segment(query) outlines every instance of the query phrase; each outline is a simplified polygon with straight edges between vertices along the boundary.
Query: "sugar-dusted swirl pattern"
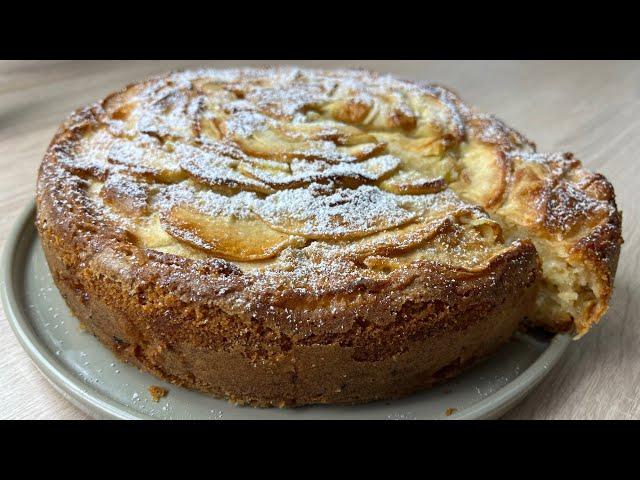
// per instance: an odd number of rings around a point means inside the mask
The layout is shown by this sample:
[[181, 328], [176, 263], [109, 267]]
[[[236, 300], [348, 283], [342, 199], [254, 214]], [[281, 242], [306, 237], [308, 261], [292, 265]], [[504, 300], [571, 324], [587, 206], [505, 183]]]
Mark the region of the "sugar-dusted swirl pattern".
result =
[[[350, 262], [357, 273], [382, 274], [417, 260], [428, 260], [458, 269], [479, 270], [517, 238], [531, 238], [542, 256], [544, 277], [537, 320], [560, 330], [575, 325], [580, 333], [603, 314], [610, 292], [620, 243], [619, 220], [612, 189], [605, 178], [583, 170], [571, 155], [540, 155], [524, 137], [492, 117], [476, 113], [445, 88], [412, 83], [364, 72], [342, 71], [325, 72], [284, 68], [218, 71], [212, 70], [177, 73], [133, 85], [82, 112], [88, 121], [69, 120], [79, 134], [72, 143], [58, 145], [57, 163], [66, 170], [89, 181], [88, 194], [108, 220], [124, 227], [139, 246], [194, 259], [216, 257], [231, 261], [245, 270], [294, 271], [298, 263]], [[590, 276], [601, 280], [582, 281]]]

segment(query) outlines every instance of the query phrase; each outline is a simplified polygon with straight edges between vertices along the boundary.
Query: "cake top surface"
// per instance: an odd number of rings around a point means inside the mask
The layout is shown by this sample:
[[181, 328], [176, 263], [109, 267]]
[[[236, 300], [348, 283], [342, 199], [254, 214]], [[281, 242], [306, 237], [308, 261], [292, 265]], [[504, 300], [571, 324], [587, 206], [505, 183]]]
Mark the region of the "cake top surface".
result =
[[[62, 166], [91, 180], [90, 197], [106, 217], [130, 230], [140, 246], [191, 258], [217, 257], [231, 261], [245, 268], [263, 267], [295, 250], [327, 251], [332, 257], [338, 251], [365, 258], [396, 247], [401, 239], [412, 244], [401, 251], [404, 257], [411, 250], [425, 250], [427, 240], [445, 221], [468, 236], [478, 233], [477, 246], [484, 259], [504, 247], [494, 241], [499, 227], [477, 208], [461, 200], [447, 185], [459, 179], [458, 153], [466, 131], [460, 113], [444, 90], [360, 72], [320, 72], [291, 69], [270, 70], [208, 71], [175, 73], [160, 80], [137, 84], [107, 98], [102, 104], [97, 125], [84, 134], [69, 156], [59, 159]], [[458, 261], [469, 266], [477, 260], [461, 251]], [[442, 250], [442, 261], [456, 254]]]
[[384, 277], [397, 270], [424, 261], [463, 271], [483, 271], [492, 259], [513, 248], [525, 229], [545, 241], [560, 241], [566, 248], [587, 237], [617, 214], [611, 191], [569, 155], [538, 155], [533, 144], [495, 118], [475, 112], [450, 91], [435, 85], [415, 83], [362, 71], [314, 71], [287, 67], [269, 69], [205, 70], [174, 73], [133, 84], [72, 115], [51, 144], [49, 174], [63, 180], [78, 179], [79, 194], [95, 220], [125, 233], [137, 247], [200, 262], [218, 259], [249, 275], [258, 275], [266, 281], [286, 279], [289, 287], [319, 291], [368, 278]]

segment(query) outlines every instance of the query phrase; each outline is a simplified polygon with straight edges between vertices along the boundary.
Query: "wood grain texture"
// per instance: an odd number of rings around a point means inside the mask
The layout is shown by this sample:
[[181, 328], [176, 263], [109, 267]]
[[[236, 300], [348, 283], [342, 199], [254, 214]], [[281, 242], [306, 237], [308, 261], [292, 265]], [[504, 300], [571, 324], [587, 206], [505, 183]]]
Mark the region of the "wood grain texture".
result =
[[[611, 308], [602, 322], [580, 341], [574, 342], [561, 362], [536, 390], [505, 417], [511, 419], [640, 419], [640, 298], [636, 293], [639, 289], [640, 250], [639, 203], [635, 197], [640, 189], [640, 161], [636, 158], [640, 149], [640, 62], [541, 62], [321, 61], [288, 62], [319, 67], [362, 67], [393, 73], [401, 77], [442, 83], [459, 92], [463, 98], [483, 111], [493, 113], [535, 141], [541, 151], [573, 151], [588, 168], [606, 175], [615, 187], [619, 205], [623, 213], [623, 246]], [[120, 62], [4, 61], [0, 66], [0, 248], [18, 212], [33, 198], [37, 166], [57, 126], [74, 108], [91, 102], [132, 81], [171, 69], [206, 65], [229, 66], [281, 63], [277, 61], [172, 62], [140, 61]], [[0, 311], [0, 419], [82, 419], [87, 417], [56, 393], [34, 367], [10, 330], [4, 312]]]

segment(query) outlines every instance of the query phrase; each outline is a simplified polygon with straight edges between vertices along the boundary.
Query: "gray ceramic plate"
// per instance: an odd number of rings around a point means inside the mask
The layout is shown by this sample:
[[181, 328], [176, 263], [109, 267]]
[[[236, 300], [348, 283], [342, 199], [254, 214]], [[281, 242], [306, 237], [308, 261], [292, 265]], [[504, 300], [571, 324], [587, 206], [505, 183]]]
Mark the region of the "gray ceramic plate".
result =
[[[492, 357], [446, 384], [401, 400], [346, 407], [320, 406], [291, 409], [259, 409], [235, 406], [224, 401], [168, 384], [119, 361], [93, 337], [81, 330], [53, 283], [34, 226], [35, 208], [33, 202], [19, 217], [7, 241], [2, 261], [2, 299], [8, 319], [19, 340], [38, 368], [59, 392], [82, 410], [97, 418], [136, 419], [160, 418], [167, 419], [474, 419], [499, 417], [520, 400], [543, 378], [558, 361], [571, 341], [566, 335], [518, 335]], [[147, 388], [152, 385], [163, 385], [170, 393], [157, 403], [151, 400]]]

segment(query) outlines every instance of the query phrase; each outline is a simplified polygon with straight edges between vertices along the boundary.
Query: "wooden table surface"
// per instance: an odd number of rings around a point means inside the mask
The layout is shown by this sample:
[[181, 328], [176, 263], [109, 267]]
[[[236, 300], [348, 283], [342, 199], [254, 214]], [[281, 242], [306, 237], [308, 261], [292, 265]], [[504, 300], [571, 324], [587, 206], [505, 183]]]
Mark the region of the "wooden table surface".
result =
[[[623, 246], [612, 304], [604, 320], [581, 340], [571, 344], [564, 359], [525, 400], [505, 416], [511, 419], [640, 419], [640, 299], [639, 295], [640, 241], [638, 196], [640, 188], [640, 62], [525, 62], [311, 61], [297, 61], [297, 65], [359, 67], [390, 72], [406, 78], [434, 81], [450, 86], [483, 111], [493, 113], [535, 141], [540, 151], [572, 151], [591, 169], [606, 175], [615, 187], [619, 206], [623, 212]], [[248, 65], [273, 62], [256, 61], [188, 62], [131, 61], [127, 62], [3, 61], [0, 65], [0, 248], [19, 211], [33, 198], [37, 167], [57, 125], [76, 107], [89, 103], [132, 81], [170, 69], [201, 65]], [[0, 419], [83, 419], [88, 417], [58, 395], [38, 372], [18, 343], [0, 308]]]

